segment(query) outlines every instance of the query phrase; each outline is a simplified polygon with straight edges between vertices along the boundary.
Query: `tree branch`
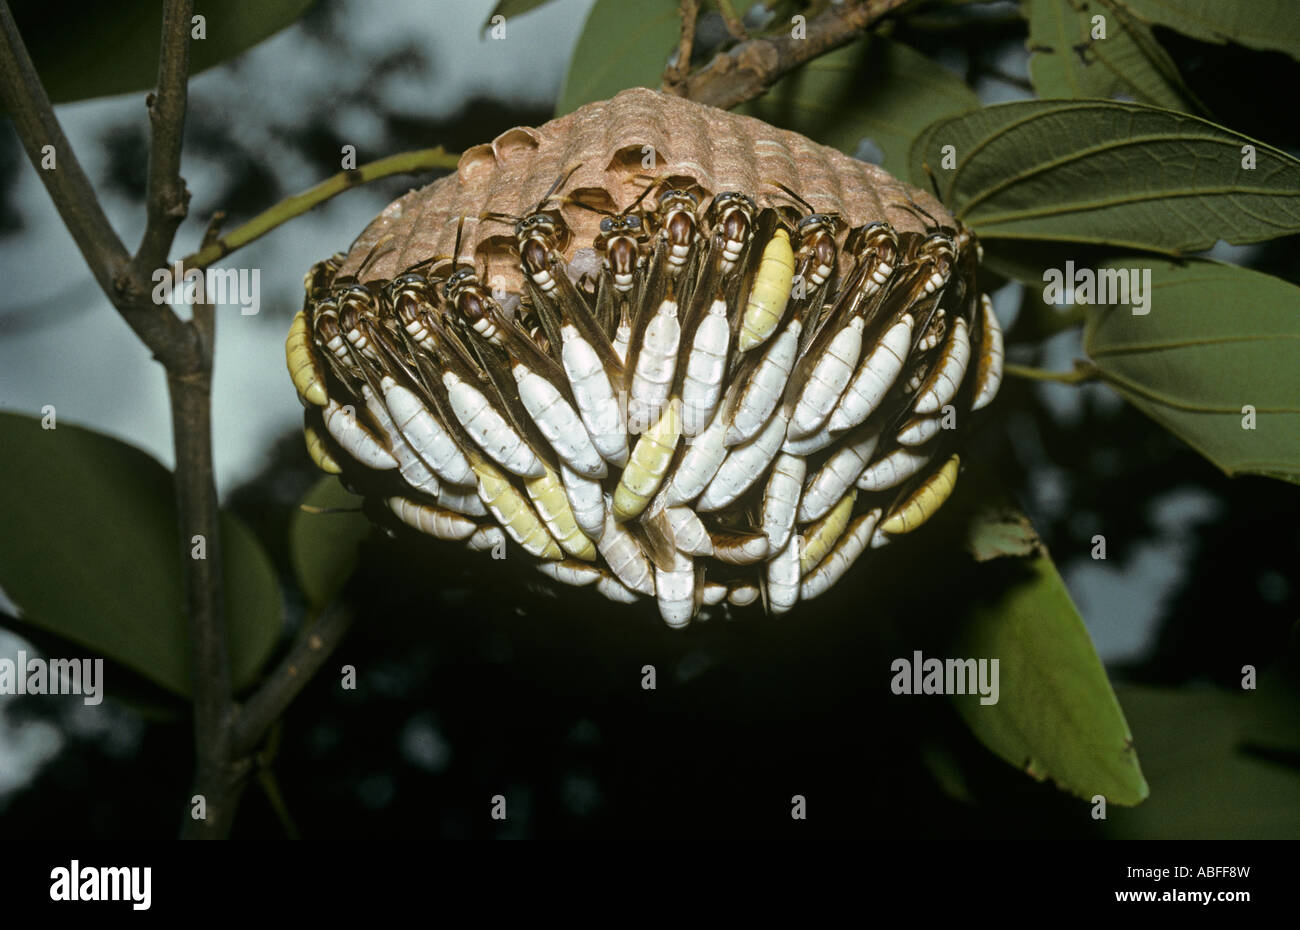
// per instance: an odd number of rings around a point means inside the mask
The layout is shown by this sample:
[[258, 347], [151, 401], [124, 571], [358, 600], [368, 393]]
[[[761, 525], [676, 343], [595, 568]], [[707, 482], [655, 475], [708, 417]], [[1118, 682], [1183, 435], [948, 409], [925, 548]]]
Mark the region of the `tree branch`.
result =
[[163, 11], [161, 48], [156, 92], [147, 97], [151, 134], [146, 195], [147, 207], [146, 227], [133, 263], [134, 277], [145, 278], [165, 263], [177, 229], [187, 214], [189, 193], [179, 173], [187, 100], [190, 31], [194, 0], [166, 0]]
[[[101, 208], [94, 191], [56, 117], [19, 34], [7, 1], [0, 4], [0, 96], [32, 163], [94, 276], [106, 294], [113, 296], [113, 280], [129, 263], [129, 256]], [[41, 167], [46, 155], [42, 150], [45, 145], [53, 146], [53, 168]]]
[[325, 611], [315, 623], [305, 630], [286, 657], [241, 709], [235, 721], [232, 749], [236, 755], [243, 756], [252, 752], [268, 730], [328, 658], [351, 627], [353, 615], [348, 607], [337, 603]]
[[[0, 97], [37, 172], [98, 283], [123, 317], [166, 369], [175, 448], [179, 554], [183, 567], [192, 655], [196, 761], [194, 792], [205, 799], [206, 819], [184, 818], [183, 837], [221, 838], [228, 834], [241, 793], [253, 768], [252, 751], [347, 632], [352, 616], [345, 608], [332, 609], [303, 634], [284, 661], [241, 709], [233, 703], [225, 618], [219, 514], [211, 437], [211, 392], [215, 318], [211, 304], [196, 305], [192, 322], [182, 321], [170, 308], [151, 301], [153, 272], [165, 265], [177, 228], [186, 215], [188, 195], [179, 170], [187, 98], [188, 46], [193, 0], [165, 0], [157, 90], [148, 98], [151, 129], [146, 228], [137, 255], [132, 259], [114, 231], [57, 120], [5, 0], [0, 0]], [[334, 195], [378, 177], [433, 168], [454, 168], [458, 158], [439, 148], [395, 156], [337, 176], [271, 209], [223, 238], [212, 224], [201, 248], [186, 264], [200, 269]], [[193, 558], [195, 536], [203, 536], [204, 558]], [[53, 146], [54, 165], [45, 168], [46, 146]]]
[[806, 32], [803, 38], [786, 35], [774, 38], [758, 38], [740, 43], [679, 83], [664, 86], [665, 91], [726, 110], [759, 96], [778, 79], [803, 64], [829, 51], [847, 44], [871, 26], [911, 0], [863, 0], [855, 4], [834, 5], [806, 23]]
[[[142, 279], [132, 274], [130, 257], [107, 218], [92, 187], [58, 121], [15, 24], [7, 0], [0, 0], [0, 95], [31, 162], [98, 284], [132, 329], [165, 366], [193, 365], [197, 344], [191, 331], [174, 313], [151, 302], [148, 275]], [[46, 160], [45, 146], [52, 146], [54, 168], [42, 167]]]
[[459, 154], [446, 152], [442, 145], [435, 148], [402, 153], [372, 162], [355, 169], [338, 173], [304, 192], [285, 199], [227, 234], [205, 242], [200, 250], [182, 259], [185, 268], [204, 268], [324, 202], [348, 190], [383, 177], [439, 169], [455, 169], [459, 160]]
[[[181, 554], [183, 558], [191, 654], [196, 760], [194, 793], [204, 795], [208, 819], [194, 822], [195, 835], [223, 838], [228, 831], [235, 801], [228, 790], [229, 720], [233, 712], [222, 577], [222, 550], [212, 454], [210, 414], [211, 370], [191, 373], [168, 373], [176, 464], [174, 475]], [[204, 537], [205, 558], [192, 558], [195, 536]]]
[[679, 85], [689, 75], [696, 27], [700, 4], [700, 0], [680, 0], [679, 4], [682, 23], [678, 49], [674, 59], [665, 70], [662, 83], [666, 87]]
[[1029, 380], [1044, 381], [1065, 384], [1078, 384], [1094, 380], [1100, 377], [1100, 371], [1091, 362], [1076, 359], [1073, 370], [1064, 372], [1053, 371], [1010, 363], [1006, 363], [1004, 367], [1005, 375]]

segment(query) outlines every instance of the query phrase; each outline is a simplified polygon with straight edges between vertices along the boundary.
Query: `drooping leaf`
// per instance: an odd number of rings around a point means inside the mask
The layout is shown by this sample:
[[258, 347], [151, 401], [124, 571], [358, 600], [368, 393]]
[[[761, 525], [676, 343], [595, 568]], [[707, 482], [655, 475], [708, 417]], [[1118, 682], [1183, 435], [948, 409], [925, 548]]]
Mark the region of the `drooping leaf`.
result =
[[[118, 440], [66, 423], [46, 431], [36, 418], [4, 413], [0, 417], [0, 508], [7, 522], [0, 536], [0, 585], [20, 608], [23, 621], [126, 665], [175, 694], [189, 695], [191, 661], [172, 474], [145, 453]], [[224, 583], [232, 679], [237, 689], [252, 683], [281, 633], [282, 602], [273, 566], [257, 539], [231, 514], [223, 512], [221, 523]]]
[[[92, 0], [22, 0], [14, 5], [15, 18], [39, 74], [52, 101], [59, 102], [144, 90], [155, 86], [160, 45], [162, 3], [157, 0], [115, 0], [109, 4]], [[205, 39], [190, 38], [190, 74], [197, 74], [252, 47], [297, 20], [316, 0], [195, 0], [195, 16], [202, 16]]]
[[363, 499], [346, 491], [336, 478], [328, 476], [320, 479], [302, 500], [301, 505], [326, 511], [322, 513], [304, 511], [301, 506], [291, 516], [289, 531], [290, 559], [300, 586], [310, 603], [318, 609], [330, 603], [347, 582], [356, 566], [358, 547], [370, 530], [370, 523], [359, 510]]
[[635, 4], [621, 0], [595, 0], [569, 64], [556, 109], [557, 116], [570, 112], [587, 103], [608, 98], [627, 88], [639, 86], [658, 88], [669, 56], [676, 47], [680, 33], [679, 4], [674, 0], [639, 0]]
[[[1300, 232], [1300, 159], [1197, 117], [1134, 103], [1044, 100], [997, 105], [936, 123], [923, 132], [911, 149], [912, 182], [928, 187], [927, 166], [939, 180], [944, 203], [984, 239], [1051, 240], [1150, 250], [1173, 255], [1210, 248], [1219, 238], [1238, 245]], [[1244, 146], [1252, 146], [1255, 168], [1244, 167]]]
[[1108, 262], [1105, 268], [1150, 268], [1149, 312], [1135, 316], [1132, 296], [1117, 305], [1089, 309], [1084, 348], [1107, 382], [1147, 415], [1174, 433], [1228, 474], [1255, 473], [1300, 483], [1300, 288], [1266, 274], [1231, 265], [1200, 261], [1184, 265], [1137, 260]]
[[863, 140], [870, 140], [883, 154], [882, 166], [897, 173], [905, 170], [910, 145], [921, 130], [938, 119], [979, 107], [978, 97], [957, 75], [910, 47], [888, 39], [873, 37], [815, 58], [773, 86], [764, 96], [736, 110], [797, 132], [849, 154], [858, 156]]
[[1231, 42], [1256, 49], [1281, 51], [1300, 60], [1300, 6], [1292, 0], [1256, 0], [1232, 2], [1228, 0], [1120, 0], [1132, 13], [1148, 22], [1163, 25], [1200, 40], [1217, 43]]
[[[1293, 839], [1300, 835], [1300, 771], [1247, 752], [1241, 736], [1257, 712], [1255, 695], [1249, 692], [1238, 694], [1125, 686], [1118, 689], [1143, 752], [1152, 795], [1150, 801], [1135, 810], [1109, 814], [1104, 824], [1106, 835], [1116, 838], [1169, 839]], [[1296, 707], [1292, 704], [1290, 726], [1294, 729]]]
[[1129, 14], [1116, 0], [1030, 0], [1023, 6], [1029, 22], [1030, 75], [1036, 93], [1042, 98], [1108, 98], [1123, 97], [1174, 109], [1188, 109], [1187, 91], [1169, 54], [1156, 42], [1149, 27]]
[[1026, 571], [1013, 579], [995, 602], [979, 604], [959, 629], [948, 655], [1000, 661], [998, 703], [983, 705], [979, 694], [952, 697], [974, 735], [997, 755], [1038, 780], [1050, 779], [1064, 790], [1087, 800], [1100, 793], [1112, 804], [1134, 805], [1148, 794], [1127, 723], [1091, 641], [1052, 560], [1045, 554], [1019, 564]]

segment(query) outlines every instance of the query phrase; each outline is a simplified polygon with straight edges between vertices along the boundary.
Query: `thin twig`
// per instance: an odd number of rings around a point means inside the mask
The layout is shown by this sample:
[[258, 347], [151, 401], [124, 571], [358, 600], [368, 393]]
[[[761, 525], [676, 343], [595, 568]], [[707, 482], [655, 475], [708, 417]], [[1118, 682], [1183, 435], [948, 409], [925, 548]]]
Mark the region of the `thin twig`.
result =
[[1090, 363], [1082, 361], [1076, 361], [1074, 370], [1063, 372], [1053, 371], [1010, 363], [1005, 363], [1004, 370], [1007, 375], [1030, 380], [1052, 382], [1066, 384], [1078, 384], [1093, 380], [1099, 377], [1099, 370]]
[[678, 49], [675, 58], [665, 69], [662, 80], [665, 88], [678, 86], [690, 72], [692, 52], [694, 44], [695, 31], [701, 0], [679, 0], [682, 22]]
[[288, 221], [307, 212], [322, 203], [357, 186], [388, 176], [442, 169], [455, 169], [460, 158], [458, 154], [446, 152], [442, 145], [435, 148], [397, 154], [335, 175], [305, 191], [284, 200], [226, 234], [204, 245], [199, 251], [182, 259], [186, 268], [204, 268], [266, 234]]
[[267, 799], [286, 834], [287, 839], [296, 841], [301, 839], [301, 834], [288, 810], [284, 797], [273, 769], [266, 766], [258, 769], [257, 779]]
[[802, 38], [795, 38], [793, 33], [775, 38], [759, 38], [740, 43], [676, 85], [665, 86], [665, 90], [699, 102], [726, 109], [759, 96], [774, 82], [797, 67], [827, 52], [847, 44], [867, 29], [911, 0], [863, 0], [858, 4], [833, 6], [807, 22]]
[[724, 22], [725, 27], [730, 35], [737, 40], [743, 40], [749, 37], [740, 17], [736, 13], [734, 8], [729, 0], [718, 0], [718, 10]]
[[156, 92], [146, 97], [151, 131], [146, 196], [146, 227], [133, 262], [135, 277], [151, 275], [154, 270], [164, 265], [179, 225], [187, 215], [189, 194], [179, 172], [186, 110], [191, 20], [193, 13], [193, 0], [168, 0], [163, 9], [162, 36]]
[[231, 749], [238, 756], [246, 755], [254, 750], [267, 731], [328, 658], [350, 628], [353, 618], [350, 608], [337, 603], [325, 611], [317, 621], [301, 635], [288, 654], [240, 710], [235, 720]]

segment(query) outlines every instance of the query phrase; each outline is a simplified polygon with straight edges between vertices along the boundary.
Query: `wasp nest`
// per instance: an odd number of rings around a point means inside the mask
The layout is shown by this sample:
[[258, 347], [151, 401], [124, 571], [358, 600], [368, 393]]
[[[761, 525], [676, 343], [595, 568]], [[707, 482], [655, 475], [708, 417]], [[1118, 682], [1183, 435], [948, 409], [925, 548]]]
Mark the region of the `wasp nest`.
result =
[[703, 604], [764, 605], [777, 614], [830, 588], [863, 552], [917, 528], [945, 501], [958, 476], [957, 427], [996, 395], [1002, 372], [1002, 338], [989, 301], [975, 292], [979, 245], [935, 200], [878, 169], [764, 123], [647, 90], [631, 90], [534, 129], [516, 128], [463, 154], [456, 172], [391, 204], [344, 254], [317, 264], [306, 276], [306, 304], [293, 323], [286, 346], [289, 369], [306, 409], [306, 438], [312, 457], [418, 532], [502, 554], [511, 540], [553, 580], [595, 588], [615, 602], [653, 596], [670, 626], [686, 625]]

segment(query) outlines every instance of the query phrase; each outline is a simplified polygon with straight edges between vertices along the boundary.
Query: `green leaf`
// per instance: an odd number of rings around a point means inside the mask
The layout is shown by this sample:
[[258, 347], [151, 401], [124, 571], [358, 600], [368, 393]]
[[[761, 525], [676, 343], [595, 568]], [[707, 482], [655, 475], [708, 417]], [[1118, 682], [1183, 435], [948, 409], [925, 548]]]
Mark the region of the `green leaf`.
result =
[[[1228, 474], [1255, 473], [1300, 483], [1300, 288], [1272, 276], [1230, 265], [1201, 261], [1180, 265], [1134, 259], [1109, 261], [1104, 268], [1150, 268], [1149, 313], [1134, 316], [1130, 303], [1089, 309], [1084, 346], [1106, 381], [1139, 409], [1179, 437]], [[1242, 428], [1247, 404], [1255, 408], [1255, 428]]]
[[[941, 183], [944, 203], [984, 239], [1054, 240], [1150, 250], [1173, 255], [1207, 249], [1220, 239], [1239, 245], [1300, 232], [1300, 159], [1197, 117], [1138, 104], [1103, 101], [1026, 101], [994, 106], [936, 123], [923, 132], [911, 149], [912, 181], [927, 186], [927, 166]], [[1243, 168], [1243, 149], [1253, 145], [1257, 167]], [[953, 168], [943, 168], [946, 145], [954, 148]]]
[[532, 10], [552, 2], [552, 0], [499, 0], [495, 6], [482, 27], [483, 31], [487, 31], [492, 26], [492, 19], [499, 15], [504, 17], [508, 20], [515, 17], [520, 16]]
[[608, 98], [627, 88], [639, 86], [659, 89], [665, 66], [680, 37], [679, 5], [675, 0], [639, 0], [635, 4], [622, 0], [596, 0], [588, 17], [570, 62], [556, 109], [557, 116], [570, 112], [587, 103]]
[[[301, 588], [312, 606], [319, 608], [330, 603], [346, 583], [356, 566], [360, 542], [370, 533], [370, 523], [359, 510], [363, 499], [348, 492], [335, 477], [328, 476], [320, 479], [307, 494], [291, 517], [289, 531], [290, 560]], [[302, 507], [317, 508], [328, 511], [345, 511], [320, 513], [306, 511]]]
[[[188, 697], [191, 662], [172, 474], [147, 454], [115, 439], [66, 423], [46, 431], [35, 418], [0, 412], [0, 507], [6, 515], [6, 530], [0, 534], [0, 585], [20, 609], [23, 621], [128, 666], [169, 691]], [[253, 682], [280, 635], [282, 607], [275, 570], [256, 538], [232, 514], [221, 514], [224, 586], [233, 684], [239, 690]]]
[[901, 43], [882, 38], [871, 38], [818, 57], [774, 85], [763, 97], [736, 110], [796, 132], [856, 157], [862, 139], [869, 138], [883, 152], [883, 167], [896, 172], [905, 170], [910, 146], [921, 130], [938, 119], [979, 107], [978, 97], [960, 78], [926, 56]]
[[[1258, 713], [1257, 696], [1249, 692], [1236, 694], [1210, 690], [1187, 691], [1127, 686], [1118, 689], [1146, 759], [1145, 769], [1152, 788], [1152, 799], [1136, 810], [1109, 815], [1105, 823], [1105, 833], [1113, 838], [1174, 839], [1293, 839], [1300, 834], [1300, 773], [1282, 764], [1243, 752], [1242, 734]], [[1297, 707], [1291, 704], [1289, 722], [1293, 733]]]
[[[150, 89], [156, 84], [161, 32], [161, 2], [157, 0], [115, 0], [109, 4], [97, 0], [28, 0], [15, 4], [15, 19], [49, 96], [55, 103]], [[195, 14], [204, 16], [206, 38], [190, 40], [190, 74], [197, 74], [252, 47], [297, 20], [316, 0], [195, 0]]]
[[1281, 51], [1300, 60], [1300, 6], [1292, 0], [1252, 0], [1248, 3], [1235, 0], [1120, 0], [1132, 13], [1148, 22], [1163, 25], [1200, 40], [1217, 43], [1232, 42], [1254, 49]]
[[959, 631], [948, 655], [999, 660], [999, 699], [996, 704], [982, 705], [979, 694], [953, 697], [955, 705], [977, 738], [998, 756], [1039, 780], [1050, 778], [1069, 793], [1088, 799], [1100, 793], [1112, 804], [1134, 805], [1149, 794], [1126, 721], [1086, 630], [1051, 559], [1045, 554], [1019, 564], [1025, 569], [993, 603], [979, 604]]
[[[1172, 109], [1187, 109], [1187, 91], [1170, 56], [1155, 40], [1149, 28], [1111, 0], [1029, 0], [1023, 7], [1029, 23], [1030, 76], [1036, 93], [1043, 98], [1111, 98], [1121, 96]], [[1094, 38], [1094, 16], [1104, 16], [1104, 38]]]

